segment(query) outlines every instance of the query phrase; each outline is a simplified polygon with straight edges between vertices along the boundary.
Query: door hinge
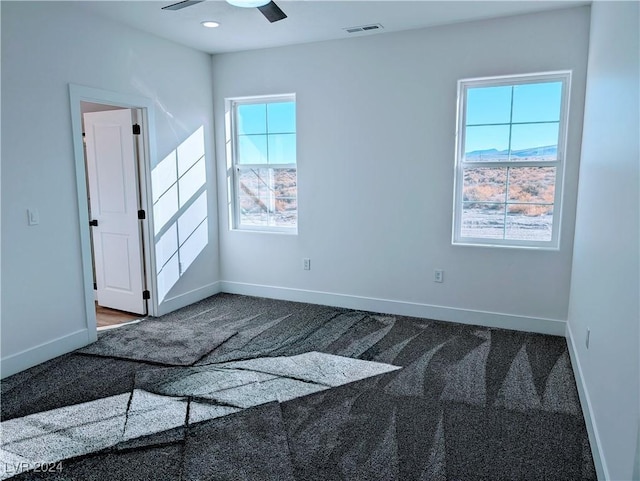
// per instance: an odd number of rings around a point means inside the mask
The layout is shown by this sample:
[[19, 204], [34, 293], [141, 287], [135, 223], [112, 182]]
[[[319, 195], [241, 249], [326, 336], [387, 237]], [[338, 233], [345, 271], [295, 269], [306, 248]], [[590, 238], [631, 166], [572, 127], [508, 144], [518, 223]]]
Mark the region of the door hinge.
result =
[[138, 218], [139, 220], [143, 220], [146, 219], [146, 214], [145, 210], [138, 210]]
[[97, 290], [97, 284], [95, 281], [93, 284], [93, 289], [96, 290]]
[[98, 220], [96, 219], [94, 219], [89, 221], [89, 225], [92, 226], [97, 227], [98, 225]]
[[150, 291], [148, 290], [144, 290], [142, 294], [143, 300], [149, 300], [150, 298]]
[[132, 127], [133, 135], [140, 135], [141, 133], [141, 129], [140, 125], [136, 123], [135, 125], [134, 123]]

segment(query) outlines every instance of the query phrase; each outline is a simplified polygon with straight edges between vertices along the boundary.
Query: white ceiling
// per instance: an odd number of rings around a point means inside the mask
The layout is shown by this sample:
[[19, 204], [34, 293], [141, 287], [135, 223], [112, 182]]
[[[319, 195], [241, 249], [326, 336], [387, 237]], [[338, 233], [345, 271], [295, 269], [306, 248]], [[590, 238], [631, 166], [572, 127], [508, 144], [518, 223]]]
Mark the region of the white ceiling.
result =
[[[583, 5], [591, 2], [578, 0], [547, 1], [543, 0], [488, 1], [484, 0], [449, 1], [415, 0], [411, 1], [333, 0], [316, 1], [306, 0], [275, 0], [289, 18], [270, 24], [256, 8], [242, 8], [231, 6], [223, 0], [210, 0], [176, 11], [161, 10], [161, 7], [175, 3], [179, 0], [138, 0], [134, 1], [81, 1], [73, 3], [80, 8], [184, 45], [212, 54], [255, 49], [390, 32], [454, 23]], [[343, 28], [381, 23], [385, 30], [364, 33], [348, 34]], [[222, 24], [218, 28], [208, 29], [201, 26], [200, 21], [214, 20]]]

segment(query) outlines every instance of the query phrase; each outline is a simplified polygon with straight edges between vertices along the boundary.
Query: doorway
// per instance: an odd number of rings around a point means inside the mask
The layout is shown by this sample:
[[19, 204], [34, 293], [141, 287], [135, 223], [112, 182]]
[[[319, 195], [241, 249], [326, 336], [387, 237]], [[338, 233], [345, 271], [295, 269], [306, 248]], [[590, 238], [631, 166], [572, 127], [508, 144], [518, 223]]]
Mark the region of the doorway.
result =
[[139, 165], [141, 127], [138, 119], [142, 117], [141, 112], [135, 109], [128, 109], [118, 106], [99, 104], [81, 101], [81, 106], [85, 163], [86, 167], [90, 230], [97, 327], [113, 326], [145, 316], [147, 312], [144, 277], [143, 242], [139, 214], [145, 211], [140, 209]]
[[156, 290], [153, 272], [154, 258], [151, 220], [148, 214], [149, 180], [150, 151], [149, 100], [106, 91], [71, 85], [70, 90], [79, 205], [79, 216], [81, 220], [81, 254], [84, 268], [87, 327], [97, 335], [97, 330], [128, 322], [156, 313], [157, 307], [154, 294]]

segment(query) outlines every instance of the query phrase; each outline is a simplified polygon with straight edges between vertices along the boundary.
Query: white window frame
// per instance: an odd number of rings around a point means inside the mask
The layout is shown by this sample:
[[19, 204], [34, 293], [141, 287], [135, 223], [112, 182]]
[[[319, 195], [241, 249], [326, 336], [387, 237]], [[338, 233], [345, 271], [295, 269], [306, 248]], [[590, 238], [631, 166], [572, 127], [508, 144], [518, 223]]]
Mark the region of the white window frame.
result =
[[[571, 71], [555, 71], [541, 73], [466, 79], [458, 80], [456, 146], [455, 161], [452, 245], [559, 250], [566, 156], [571, 80]], [[464, 152], [466, 129], [466, 105], [467, 93], [470, 88], [504, 86], [548, 82], [551, 81], [562, 81], [562, 91], [557, 152], [557, 161], [467, 161]], [[552, 238], [548, 241], [521, 240], [486, 238], [462, 236], [462, 221], [464, 169], [476, 167], [556, 167], [555, 190], [553, 205]], [[510, 203], [505, 198], [505, 204]]]
[[[231, 180], [228, 185], [229, 189], [230, 219], [230, 230], [249, 232], [253, 231], [257, 232], [291, 234], [297, 234], [299, 217], [297, 217], [295, 226], [242, 225], [241, 221], [239, 196], [240, 190], [239, 177], [240, 169], [294, 169], [297, 177], [297, 151], [296, 155], [296, 163], [290, 164], [239, 164], [237, 157], [237, 107], [241, 105], [284, 102], [296, 102], [296, 94], [277, 94], [260, 96], [242, 97], [226, 99], [226, 149], [228, 176]], [[297, 181], [296, 183], [296, 202], [298, 202]], [[297, 124], [296, 126], [296, 146], [297, 144]], [[299, 204], [296, 215], [299, 216]]]

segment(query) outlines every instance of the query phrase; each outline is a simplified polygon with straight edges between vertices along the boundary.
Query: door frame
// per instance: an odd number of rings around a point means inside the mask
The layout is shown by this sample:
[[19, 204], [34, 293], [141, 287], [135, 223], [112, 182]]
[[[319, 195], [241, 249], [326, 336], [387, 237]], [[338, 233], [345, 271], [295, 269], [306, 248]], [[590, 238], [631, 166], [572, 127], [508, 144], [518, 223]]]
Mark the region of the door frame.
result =
[[72, 135], [74, 152], [80, 233], [80, 254], [82, 263], [84, 294], [86, 310], [86, 319], [90, 342], [97, 340], [97, 327], [94, 296], [87, 181], [87, 174], [83, 147], [81, 101], [122, 107], [141, 111], [141, 138], [138, 144], [140, 148], [138, 159], [139, 187], [140, 206], [147, 214], [145, 219], [141, 221], [143, 256], [145, 268], [144, 277], [150, 296], [148, 303], [148, 315], [157, 316], [158, 310], [155, 253], [155, 249], [152, 208], [153, 204], [151, 193], [151, 159], [156, 158], [155, 117], [153, 100], [144, 97], [73, 84], [69, 84]]

